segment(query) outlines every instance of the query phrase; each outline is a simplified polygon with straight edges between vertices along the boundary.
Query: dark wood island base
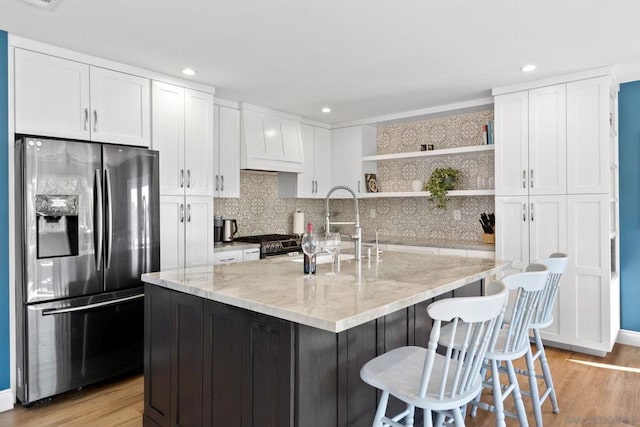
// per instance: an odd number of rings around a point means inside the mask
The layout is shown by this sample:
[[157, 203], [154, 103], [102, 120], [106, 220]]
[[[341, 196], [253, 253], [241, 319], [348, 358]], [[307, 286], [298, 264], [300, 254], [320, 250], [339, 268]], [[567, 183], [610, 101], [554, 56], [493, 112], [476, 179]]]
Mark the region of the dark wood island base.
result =
[[[339, 333], [335, 333], [266, 315], [158, 286], [147, 284], [145, 288], [144, 426], [252, 426], [343, 427], [370, 426], [377, 404], [376, 390], [361, 381], [359, 373], [362, 365], [376, 356], [396, 347], [407, 345], [426, 346], [431, 324], [426, 308], [433, 300], [424, 301]], [[481, 295], [482, 284], [480, 280], [435, 298]]]

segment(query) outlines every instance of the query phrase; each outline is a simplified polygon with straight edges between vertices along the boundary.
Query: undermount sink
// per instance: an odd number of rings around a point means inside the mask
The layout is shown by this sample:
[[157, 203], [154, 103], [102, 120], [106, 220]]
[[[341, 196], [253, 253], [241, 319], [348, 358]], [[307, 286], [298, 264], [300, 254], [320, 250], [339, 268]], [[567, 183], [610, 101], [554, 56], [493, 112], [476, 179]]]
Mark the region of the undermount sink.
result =
[[[316, 255], [316, 264], [323, 264], [330, 263], [332, 258], [330, 253], [320, 253]], [[354, 259], [354, 255], [350, 254], [340, 253], [340, 261], [345, 261]], [[294, 262], [298, 262], [302, 263], [304, 256], [299, 256], [289, 259]]]

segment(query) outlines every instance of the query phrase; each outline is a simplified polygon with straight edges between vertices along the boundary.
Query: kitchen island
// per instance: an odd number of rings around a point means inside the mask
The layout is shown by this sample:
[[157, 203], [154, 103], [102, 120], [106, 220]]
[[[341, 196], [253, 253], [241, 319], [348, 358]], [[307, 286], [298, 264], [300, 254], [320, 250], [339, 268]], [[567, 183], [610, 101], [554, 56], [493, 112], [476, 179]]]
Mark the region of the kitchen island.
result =
[[483, 259], [394, 252], [384, 252], [381, 261], [343, 262], [341, 272], [329, 277], [330, 264], [319, 265], [317, 274], [311, 277], [302, 275], [302, 264], [285, 257], [238, 264], [196, 268], [147, 274], [141, 278], [147, 283], [145, 293], [145, 425], [322, 426], [370, 426], [377, 401], [376, 390], [360, 381], [359, 372], [362, 365], [377, 355], [401, 345], [426, 345], [431, 324], [425, 308], [435, 299], [453, 296], [479, 295], [484, 279], [505, 269], [510, 263]]

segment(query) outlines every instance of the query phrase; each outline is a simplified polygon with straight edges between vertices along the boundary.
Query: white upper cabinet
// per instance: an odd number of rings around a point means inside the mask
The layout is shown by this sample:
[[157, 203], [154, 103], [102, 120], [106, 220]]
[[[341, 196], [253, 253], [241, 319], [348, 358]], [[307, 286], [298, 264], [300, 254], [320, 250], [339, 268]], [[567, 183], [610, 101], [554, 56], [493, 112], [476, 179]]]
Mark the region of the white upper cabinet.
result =
[[527, 171], [528, 167], [528, 92], [524, 91], [495, 97], [494, 109], [495, 125], [495, 191], [498, 196], [528, 195]]
[[244, 105], [241, 114], [241, 168], [285, 172], [303, 172], [303, 153], [299, 122], [289, 118], [251, 109], [252, 108]]
[[160, 193], [166, 195], [192, 195], [213, 196], [215, 189], [213, 164], [214, 159], [213, 95], [180, 87], [165, 83], [154, 81], [152, 85], [153, 99], [153, 149], [160, 151]]
[[238, 198], [240, 194], [240, 111], [236, 109], [223, 106], [216, 105], [214, 109], [215, 125], [215, 139], [214, 154], [216, 157], [214, 161], [215, 189], [215, 197]]
[[324, 198], [332, 186], [332, 141], [331, 130], [318, 127], [314, 127], [314, 163], [315, 193], [317, 198]]
[[529, 194], [534, 195], [566, 194], [566, 89], [565, 85], [556, 85], [539, 89], [531, 90], [529, 94], [529, 138], [528, 149], [529, 167], [528, 174]]
[[90, 139], [89, 65], [15, 48], [15, 121], [16, 133], [29, 134], [86, 140]]
[[611, 83], [608, 77], [567, 83], [567, 147], [570, 154], [567, 165], [568, 185], [568, 192], [572, 194], [607, 193], [610, 189], [610, 163], [609, 134], [615, 106], [610, 104], [610, 93]]
[[[339, 185], [346, 185], [353, 189], [357, 194], [366, 193], [366, 186], [364, 182], [365, 177], [365, 173], [376, 173], [376, 166], [375, 162], [368, 162], [364, 165], [362, 159], [365, 156], [371, 156], [376, 154], [376, 137], [377, 131], [375, 127], [369, 126], [353, 126], [344, 128], [336, 129], [332, 131], [332, 186]], [[346, 197], [345, 193], [335, 193], [335, 197]]]
[[148, 146], [150, 141], [150, 95], [149, 80], [127, 74], [91, 66], [77, 62], [21, 49], [15, 49], [15, 91], [16, 133], [30, 134], [66, 138], [80, 139], [131, 145]]
[[302, 124], [301, 131], [304, 154], [304, 167], [303, 172], [297, 175], [297, 197], [302, 198], [324, 198], [331, 187], [331, 162], [332, 158], [331, 133], [329, 129]]
[[214, 99], [212, 94], [186, 89], [185, 94], [185, 184], [187, 195], [214, 195], [215, 188], [214, 179], [214, 116]]
[[502, 95], [495, 97], [496, 179], [496, 195], [501, 196], [566, 194], [566, 92], [565, 85], [557, 85], [533, 90]]
[[90, 67], [91, 121], [92, 141], [116, 143], [148, 147], [150, 143], [150, 81], [144, 78], [100, 68]]
[[167, 195], [184, 195], [184, 142], [185, 138], [184, 129], [184, 88], [173, 85], [153, 81], [152, 86], [153, 113], [152, 137], [153, 135], [152, 148], [160, 152], [160, 194]]

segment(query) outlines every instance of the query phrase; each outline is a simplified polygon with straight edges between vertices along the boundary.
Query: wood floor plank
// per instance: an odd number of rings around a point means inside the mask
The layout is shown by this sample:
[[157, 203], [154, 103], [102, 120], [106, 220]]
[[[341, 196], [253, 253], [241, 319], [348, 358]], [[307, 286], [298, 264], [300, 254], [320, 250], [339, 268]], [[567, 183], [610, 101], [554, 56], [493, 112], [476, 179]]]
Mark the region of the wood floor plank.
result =
[[[545, 426], [597, 425], [640, 426], [640, 348], [617, 344], [613, 351], [603, 358], [550, 348], [546, 350], [556, 386], [560, 409], [560, 414], [553, 414], [550, 402], [544, 402], [543, 417]], [[57, 397], [46, 403], [30, 408], [18, 406], [14, 409], [0, 414], [0, 426], [108, 426], [138, 427], [142, 425], [143, 399], [143, 380], [142, 375], [67, 393]], [[494, 415], [480, 410], [476, 418], [466, 417], [466, 425], [472, 427], [491, 427], [495, 425]], [[533, 425], [533, 417], [529, 398], [524, 397], [529, 419]], [[528, 391], [528, 380], [520, 376], [520, 386]], [[506, 409], [513, 409], [512, 399], [507, 399]], [[507, 426], [518, 425], [515, 420], [507, 419]], [[517, 367], [524, 368], [524, 360], [516, 362]], [[483, 398], [487, 399], [490, 395], [486, 391]]]

